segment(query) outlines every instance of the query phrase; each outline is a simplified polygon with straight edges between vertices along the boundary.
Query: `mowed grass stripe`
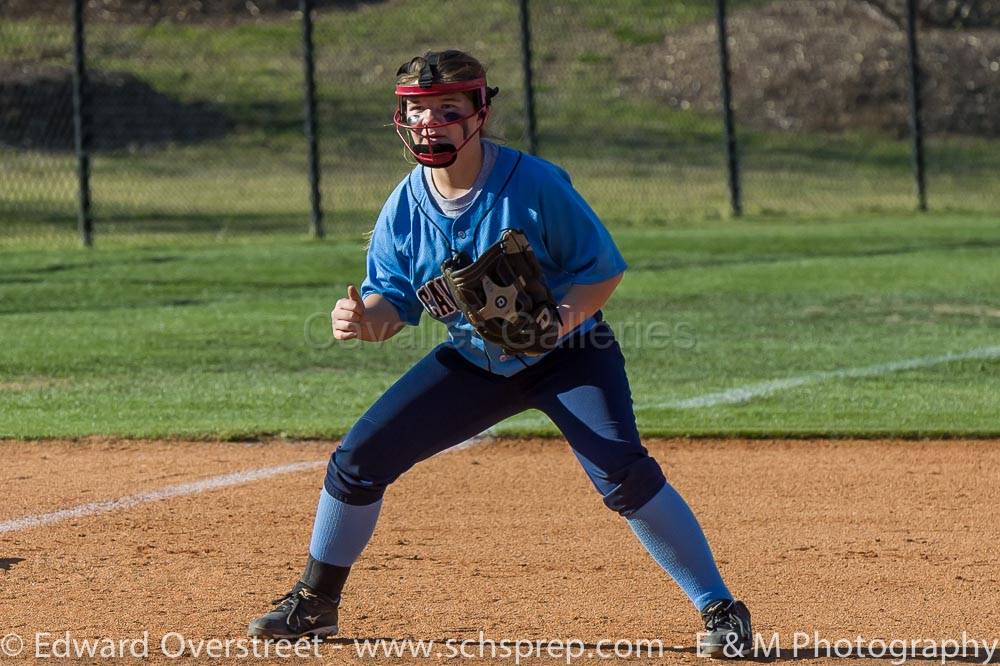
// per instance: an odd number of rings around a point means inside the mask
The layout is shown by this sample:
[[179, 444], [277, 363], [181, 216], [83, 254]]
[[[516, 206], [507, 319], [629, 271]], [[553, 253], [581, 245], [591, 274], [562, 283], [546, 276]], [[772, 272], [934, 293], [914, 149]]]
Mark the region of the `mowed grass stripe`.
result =
[[[4, 253], [0, 280], [0, 436], [47, 437], [99, 434], [134, 436], [249, 437], [271, 434], [299, 437], [336, 437], [343, 434], [380, 393], [444, 336], [444, 328], [429, 319], [385, 344], [329, 345], [326, 317], [331, 305], [365, 270], [361, 236], [318, 243], [287, 235], [163, 245], [148, 239], [89, 252], [57, 250]], [[934, 215], [879, 219], [758, 219], [676, 227], [613, 227], [613, 232], [631, 268], [605, 312], [624, 346], [635, 403], [656, 406], [785, 377], [795, 377], [996, 346], [1000, 340], [999, 224], [988, 216]], [[842, 377], [708, 410], [681, 410], [653, 407], [640, 410], [640, 427], [648, 434], [679, 435], [824, 432], [832, 434], [951, 432], [975, 435], [998, 430], [994, 414], [1000, 411], [1000, 362], [982, 357], [881, 376]], [[513, 421], [498, 426], [498, 433], [557, 434], [551, 425]]]

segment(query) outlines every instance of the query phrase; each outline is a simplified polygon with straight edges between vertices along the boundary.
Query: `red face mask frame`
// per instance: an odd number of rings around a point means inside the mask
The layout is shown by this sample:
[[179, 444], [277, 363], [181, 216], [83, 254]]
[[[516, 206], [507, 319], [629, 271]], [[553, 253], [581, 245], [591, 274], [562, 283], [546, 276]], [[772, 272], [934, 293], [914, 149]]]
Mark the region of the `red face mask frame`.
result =
[[[444, 168], [450, 166], [456, 161], [459, 151], [480, 132], [486, 119], [491, 96], [484, 77], [465, 81], [446, 83], [435, 83], [427, 86], [415, 85], [397, 85], [395, 91], [398, 101], [393, 121], [397, 133], [408, 150], [420, 164], [432, 168]], [[476, 92], [478, 98], [475, 112], [457, 119], [435, 124], [408, 125], [404, 120], [407, 100], [412, 98], [463, 92]], [[476, 116], [480, 119], [475, 129], [456, 147], [446, 144], [432, 144], [429, 139], [431, 130], [464, 122]], [[415, 141], [411, 132], [415, 133], [426, 142], [420, 144]]]

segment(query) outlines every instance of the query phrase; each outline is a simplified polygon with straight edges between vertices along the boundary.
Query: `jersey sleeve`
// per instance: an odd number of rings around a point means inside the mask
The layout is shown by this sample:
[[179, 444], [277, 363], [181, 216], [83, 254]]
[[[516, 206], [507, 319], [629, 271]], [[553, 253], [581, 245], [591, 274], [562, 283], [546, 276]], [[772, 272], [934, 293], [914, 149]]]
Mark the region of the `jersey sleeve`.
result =
[[363, 298], [370, 294], [379, 294], [395, 306], [402, 322], [414, 326], [418, 324], [423, 309], [410, 280], [408, 258], [397, 248], [388, 219], [381, 215], [373, 231], [367, 254], [367, 275], [361, 286], [360, 293]]
[[579, 284], [594, 284], [608, 279], [625, 271], [627, 264], [607, 229], [595, 213], [572, 185], [569, 176], [561, 169], [554, 167], [555, 171], [541, 187], [540, 194], [539, 217], [549, 255], [564, 271], [574, 276], [573, 282]]

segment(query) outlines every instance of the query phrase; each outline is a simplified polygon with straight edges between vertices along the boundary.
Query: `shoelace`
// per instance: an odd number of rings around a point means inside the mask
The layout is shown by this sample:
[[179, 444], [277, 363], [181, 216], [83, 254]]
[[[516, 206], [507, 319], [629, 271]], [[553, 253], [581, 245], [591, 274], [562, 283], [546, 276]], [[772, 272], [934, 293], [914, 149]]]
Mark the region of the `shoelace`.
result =
[[278, 605], [278, 610], [286, 610], [287, 605], [292, 604], [288, 609], [292, 611], [301, 599], [301, 594], [302, 589], [300, 586], [296, 586], [286, 594], [278, 598], [271, 601], [272, 605]]
[[706, 628], [713, 630], [721, 628], [732, 629], [737, 628], [729, 611], [732, 604], [725, 602], [717, 604], [706, 611], [707, 616], [705, 619]]
[[303, 586], [297, 586], [281, 597], [270, 602], [275, 605], [280, 604], [277, 609], [284, 610], [294, 610], [301, 601], [315, 601], [337, 605], [330, 598], [316, 592], [311, 591]]
[[272, 601], [272, 604], [278, 605], [276, 610], [286, 613], [286, 625], [293, 631], [298, 631], [301, 627], [301, 623], [298, 618], [296, 612], [300, 603], [307, 598], [307, 593], [302, 586], [297, 585], [291, 590], [283, 596]]

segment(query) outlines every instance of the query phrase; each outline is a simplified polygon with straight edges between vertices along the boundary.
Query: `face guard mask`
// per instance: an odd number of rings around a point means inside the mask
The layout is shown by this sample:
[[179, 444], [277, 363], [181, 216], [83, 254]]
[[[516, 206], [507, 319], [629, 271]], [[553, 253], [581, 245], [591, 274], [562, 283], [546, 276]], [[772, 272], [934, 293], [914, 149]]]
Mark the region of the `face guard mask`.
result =
[[[486, 78], [447, 83], [438, 82], [437, 55], [431, 54], [421, 71], [418, 85], [397, 85], [395, 91], [398, 102], [393, 120], [396, 131], [407, 149], [420, 164], [432, 168], [444, 168], [450, 166], [456, 161], [459, 151], [481, 131], [491, 99], [499, 90], [487, 88]], [[444, 114], [444, 122], [428, 124], [410, 124], [406, 116], [407, 100], [426, 96], [472, 92], [475, 111], [469, 115], [461, 116], [453, 111]], [[478, 123], [475, 128], [457, 147], [450, 143], [431, 142], [431, 131], [463, 122], [478, 116]]]

